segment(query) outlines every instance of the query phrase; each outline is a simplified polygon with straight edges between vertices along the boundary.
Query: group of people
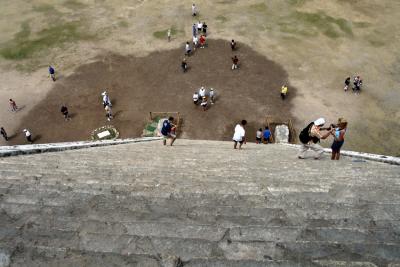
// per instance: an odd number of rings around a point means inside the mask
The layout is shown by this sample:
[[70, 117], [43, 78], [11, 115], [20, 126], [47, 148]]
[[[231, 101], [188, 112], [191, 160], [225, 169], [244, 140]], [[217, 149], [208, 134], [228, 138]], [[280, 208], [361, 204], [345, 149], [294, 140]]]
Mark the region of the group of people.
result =
[[[360, 76], [359, 75], [355, 75], [353, 79], [353, 84], [352, 89], [354, 93], [358, 94], [360, 93], [363, 82]], [[348, 91], [351, 81], [351, 77], [346, 77], [344, 84], [345, 82], [344, 90], [345, 92]]]
[[300, 148], [300, 152], [298, 156], [299, 159], [305, 159], [307, 151], [310, 150], [314, 152], [313, 158], [320, 159], [324, 151], [323, 147], [318, 144], [321, 139], [325, 139], [332, 135], [333, 138], [333, 142], [331, 146], [332, 151], [331, 160], [339, 160], [340, 156], [340, 150], [344, 143], [344, 139], [347, 129], [347, 121], [343, 118], [339, 118], [336, 124], [331, 124], [328, 128], [323, 128], [325, 122], [325, 118], [320, 118], [308, 124], [300, 133], [299, 138], [302, 144]]
[[262, 143], [266, 144], [271, 143], [271, 132], [268, 126], [265, 126], [265, 129], [259, 128], [256, 132], [256, 144], [260, 144]]
[[208, 107], [208, 100], [210, 100], [210, 104], [214, 104], [215, 102], [215, 93], [213, 88], [210, 88], [210, 90], [211, 91], [207, 92], [205, 87], [201, 87], [199, 90], [194, 92], [193, 97], [193, 103], [196, 105], [200, 104], [204, 111], [206, 111]]

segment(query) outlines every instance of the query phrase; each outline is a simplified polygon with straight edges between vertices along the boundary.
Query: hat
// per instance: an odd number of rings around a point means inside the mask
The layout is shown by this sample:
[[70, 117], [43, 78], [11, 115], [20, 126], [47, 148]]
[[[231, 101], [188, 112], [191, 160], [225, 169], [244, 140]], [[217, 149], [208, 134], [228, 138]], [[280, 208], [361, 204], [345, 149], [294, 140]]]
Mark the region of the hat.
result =
[[27, 129], [23, 129], [23, 132], [27, 132]]
[[324, 118], [320, 118], [314, 121], [314, 125], [319, 126], [321, 126], [325, 124], [325, 119]]
[[211, 91], [213, 91], [213, 88], [210, 88]]
[[103, 96], [107, 94], [107, 92], [105, 90], [101, 95]]

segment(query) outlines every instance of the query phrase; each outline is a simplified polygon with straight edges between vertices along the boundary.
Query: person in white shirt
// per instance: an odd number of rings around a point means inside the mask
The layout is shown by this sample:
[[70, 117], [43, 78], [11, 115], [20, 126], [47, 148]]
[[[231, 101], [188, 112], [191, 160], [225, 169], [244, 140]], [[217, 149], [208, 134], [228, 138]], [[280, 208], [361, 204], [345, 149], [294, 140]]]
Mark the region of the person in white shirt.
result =
[[195, 105], [197, 105], [199, 100], [199, 96], [198, 92], [195, 92], [193, 95], [193, 101]]
[[201, 32], [203, 27], [203, 24], [200, 20], [197, 24], [197, 29], [199, 34]]
[[200, 98], [206, 97], [206, 89], [203, 87], [201, 87], [199, 91], [199, 94]]
[[103, 99], [102, 97], [103, 105], [104, 107], [108, 106], [112, 107], [112, 105], [109, 97], [107, 92], [105, 91], [100, 95], [102, 95]]
[[186, 51], [185, 55], [190, 56], [191, 52], [191, 50], [189, 42], [186, 42], [185, 47], [185, 53]]
[[234, 142], [234, 149], [238, 148], [237, 147], [237, 143], [239, 143], [239, 149], [241, 149], [242, 145], [242, 144], [246, 142], [245, 139], [245, 131], [244, 127], [247, 123], [247, 121], [246, 120], [242, 120], [241, 123], [236, 125], [235, 128], [233, 138], [232, 138]]
[[197, 14], [197, 8], [193, 2], [192, 7], [192, 16], [196, 16]]
[[198, 46], [198, 37], [197, 36], [193, 36], [193, 48], [195, 51]]

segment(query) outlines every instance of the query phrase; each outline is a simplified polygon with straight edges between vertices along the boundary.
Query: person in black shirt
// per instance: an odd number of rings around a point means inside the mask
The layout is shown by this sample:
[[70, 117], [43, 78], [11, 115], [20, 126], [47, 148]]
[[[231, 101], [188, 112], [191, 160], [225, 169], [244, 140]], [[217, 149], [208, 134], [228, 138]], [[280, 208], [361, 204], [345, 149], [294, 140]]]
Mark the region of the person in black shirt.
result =
[[67, 109], [66, 105], [62, 105], [61, 109], [61, 113], [63, 114], [65, 121], [66, 121], [70, 120], [68, 108]]

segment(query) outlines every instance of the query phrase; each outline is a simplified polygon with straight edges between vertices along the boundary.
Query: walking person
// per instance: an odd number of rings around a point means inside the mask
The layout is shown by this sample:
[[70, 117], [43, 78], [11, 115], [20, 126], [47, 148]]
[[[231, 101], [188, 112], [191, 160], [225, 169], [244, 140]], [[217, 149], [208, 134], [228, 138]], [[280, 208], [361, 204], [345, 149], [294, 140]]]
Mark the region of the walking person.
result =
[[161, 131], [161, 133], [163, 137], [163, 145], [165, 146], [167, 143], [167, 139], [171, 139], [171, 141], [170, 145], [171, 147], [176, 139], [176, 127], [173, 123], [174, 119], [173, 117], [169, 117], [168, 119], [164, 120]]
[[197, 36], [193, 36], [193, 49], [195, 52], [196, 48], [198, 48], [198, 37]]
[[204, 48], [206, 43], [206, 40], [205, 35], [201, 35], [200, 38], [200, 48]]
[[32, 136], [32, 135], [29, 130], [25, 129], [24, 128], [23, 133], [24, 133], [26, 138], [28, 142], [32, 144], [33, 143]]
[[64, 117], [65, 121], [66, 121], [70, 120], [69, 113], [68, 109], [65, 104], [63, 106], [62, 104], [61, 110], [60, 110]]
[[6, 141], [10, 140], [9, 139], [7, 134], [4, 128], [2, 126], [0, 129], [0, 133], [3, 137], [5, 140]]
[[50, 76], [54, 83], [56, 80], [55, 73], [55, 69], [51, 66], [49, 65], [48, 71]]
[[192, 27], [192, 35], [193, 37], [197, 36], [197, 28], [196, 24], [193, 24]]
[[113, 119], [112, 111], [111, 107], [108, 105], [106, 105], [105, 109], [106, 113], [106, 117], [108, 121], [111, 121], [112, 117]]
[[168, 29], [167, 34], [167, 38], [169, 43], [171, 40], [171, 29]]
[[344, 91], [347, 92], [349, 87], [351, 78], [349, 77], [346, 78], [344, 84], [345, 82]]
[[197, 8], [194, 2], [192, 5], [192, 16], [196, 16], [197, 14]]
[[183, 58], [182, 62], [181, 63], [181, 67], [183, 72], [185, 73], [187, 71], [188, 67], [186, 60], [186, 58]]
[[239, 148], [240, 150], [244, 142], [245, 143], [246, 143], [245, 136], [245, 131], [244, 127], [247, 123], [247, 121], [246, 120], [242, 120], [240, 124], [238, 124], [235, 126], [233, 138], [232, 138], [234, 142], [234, 149], [237, 149], [237, 145], [239, 142]]
[[233, 62], [232, 66], [232, 70], [237, 69], [238, 69], [238, 64], [239, 60], [236, 55], [232, 58], [232, 64]]
[[190, 56], [191, 52], [191, 48], [189, 42], [186, 42], [185, 47], [185, 54], [186, 56]]
[[197, 32], [200, 34], [202, 31], [203, 27], [203, 23], [200, 21], [198, 21], [197, 26]]
[[102, 101], [104, 108], [107, 106], [112, 107], [111, 101], [109, 96], [107, 92], [108, 91], [104, 91], [101, 95], [102, 95]]
[[281, 88], [281, 99], [284, 100], [285, 100], [288, 90], [288, 87], [285, 85], [284, 84]]
[[325, 118], [320, 118], [312, 122], [305, 128], [300, 132], [299, 138], [302, 144], [300, 148], [300, 152], [298, 156], [299, 159], [305, 159], [305, 154], [309, 149], [315, 152], [314, 159], [320, 159], [324, 151], [324, 149], [319, 145], [320, 139], [325, 139], [332, 133], [329, 128], [325, 134], [321, 134], [321, 128], [325, 123]]
[[339, 160], [340, 156], [340, 150], [344, 143], [344, 138], [347, 128], [347, 122], [344, 118], [339, 118], [337, 123], [336, 128], [332, 129], [331, 133], [334, 138], [334, 140], [331, 146], [332, 151], [331, 160]]
[[9, 104], [12, 112], [14, 112], [18, 111], [18, 106], [17, 106], [15, 101], [13, 99], [9, 99]]
[[230, 46], [231, 44], [231, 49], [233, 52], [236, 48], [236, 42], [232, 39]]

